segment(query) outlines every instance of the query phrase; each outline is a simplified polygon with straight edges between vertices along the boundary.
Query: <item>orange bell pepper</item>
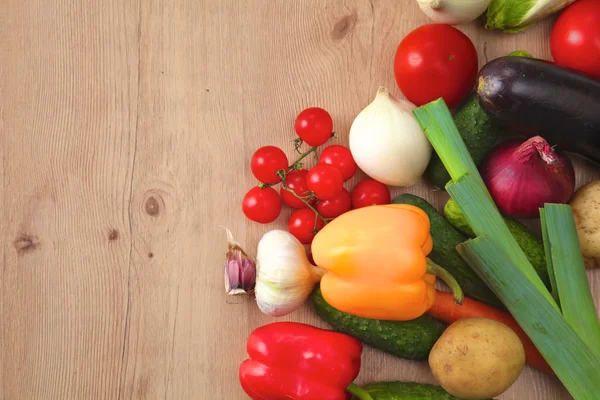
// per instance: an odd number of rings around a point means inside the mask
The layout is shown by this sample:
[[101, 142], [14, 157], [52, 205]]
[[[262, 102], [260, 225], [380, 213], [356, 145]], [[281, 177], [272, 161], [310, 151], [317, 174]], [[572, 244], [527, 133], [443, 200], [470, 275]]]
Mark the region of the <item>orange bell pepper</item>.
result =
[[361, 317], [384, 320], [412, 320], [424, 314], [433, 304], [436, 293], [434, 286], [437, 276], [446, 281], [453, 291], [457, 302], [462, 303], [462, 291], [450, 274], [426, 258], [432, 250], [433, 244], [430, 232], [430, 221], [426, 213], [417, 207], [403, 204], [388, 204], [371, 206], [353, 210], [343, 214], [326, 225], [315, 237], [311, 246], [313, 258], [316, 264], [327, 271], [321, 281], [320, 286], [324, 299], [336, 309]]

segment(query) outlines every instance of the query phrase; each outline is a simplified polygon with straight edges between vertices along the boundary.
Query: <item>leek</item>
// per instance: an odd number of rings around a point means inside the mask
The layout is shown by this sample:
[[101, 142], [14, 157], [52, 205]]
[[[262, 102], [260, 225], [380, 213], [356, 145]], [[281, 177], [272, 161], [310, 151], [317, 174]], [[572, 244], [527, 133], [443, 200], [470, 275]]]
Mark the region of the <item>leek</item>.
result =
[[519, 279], [519, 270], [489, 236], [484, 235], [461, 244], [457, 249], [463, 257], [505, 304], [509, 311], [527, 334], [561, 381], [574, 398], [578, 400], [590, 400], [597, 399], [600, 392], [600, 381], [599, 377], [600, 361], [562, 316], [559, 311], [548, 302], [531, 282], [524, 278]]
[[545, 211], [542, 207], [540, 209], [541, 231], [544, 245], [545, 255], [548, 272], [553, 295], [553, 296], [560, 308], [560, 301], [558, 297], [558, 292], [556, 280], [554, 272], [554, 266], [552, 260], [550, 249], [551, 247], [549, 243], [548, 233], [546, 227], [545, 218]]
[[548, 264], [553, 266], [553, 271], [557, 285], [555, 290], [558, 296], [565, 319], [582, 338], [597, 357], [600, 357], [600, 326], [589, 284], [571, 207], [564, 204], [546, 204], [541, 212], [543, 229], [546, 233], [544, 238], [545, 246], [550, 254]]

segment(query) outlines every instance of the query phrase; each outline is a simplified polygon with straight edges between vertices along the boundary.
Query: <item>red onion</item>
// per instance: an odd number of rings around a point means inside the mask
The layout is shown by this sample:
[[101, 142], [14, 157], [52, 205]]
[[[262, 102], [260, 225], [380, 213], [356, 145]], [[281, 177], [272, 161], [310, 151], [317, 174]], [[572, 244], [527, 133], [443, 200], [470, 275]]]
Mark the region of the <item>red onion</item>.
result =
[[503, 214], [517, 218], [529, 218], [539, 216], [539, 208], [543, 207], [545, 203], [567, 203], [573, 194], [575, 185], [575, 175], [573, 165], [567, 156], [554, 149], [541, 136], [535, 136], [524, 142], [520, 140], [512, 140], [494, 149], [485, 162], [481, 169], [481, 175], [488, 189], [498, 208]]

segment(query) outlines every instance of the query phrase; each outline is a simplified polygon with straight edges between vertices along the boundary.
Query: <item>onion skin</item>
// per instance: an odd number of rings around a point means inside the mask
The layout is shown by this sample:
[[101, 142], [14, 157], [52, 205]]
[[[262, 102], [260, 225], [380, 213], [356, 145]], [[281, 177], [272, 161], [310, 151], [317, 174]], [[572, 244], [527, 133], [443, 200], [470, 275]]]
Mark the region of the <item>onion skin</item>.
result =
[[575, 187], [575, 174], [573, 166], [570, 160], [567, 156], [553, 148], [540, 135], [527, 140], [512, 140], [501, 145], [491, 152], [481, 169], [481, 175], [493, 199], [501, 213], [516, 218], [532, 218], [539, 217], [539, 208], [543, 207], [545, 203], [554, 203], [567, 204], [573, 194]]

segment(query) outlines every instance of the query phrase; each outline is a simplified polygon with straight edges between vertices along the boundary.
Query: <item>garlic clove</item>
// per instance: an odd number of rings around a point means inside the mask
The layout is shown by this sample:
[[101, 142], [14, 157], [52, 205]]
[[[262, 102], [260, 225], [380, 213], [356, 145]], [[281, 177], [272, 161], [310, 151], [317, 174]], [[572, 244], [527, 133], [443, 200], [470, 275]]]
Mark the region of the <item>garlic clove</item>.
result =
[[231, 295], [248, 294], [254, 292], [256, 277], [256, 268], [255, 263], [245, 252], [234, 238], [231, 232], [227, 228], [223, 228], [227, 231], [228, 249], [224, 264], [224, 282], [227, 295]]

